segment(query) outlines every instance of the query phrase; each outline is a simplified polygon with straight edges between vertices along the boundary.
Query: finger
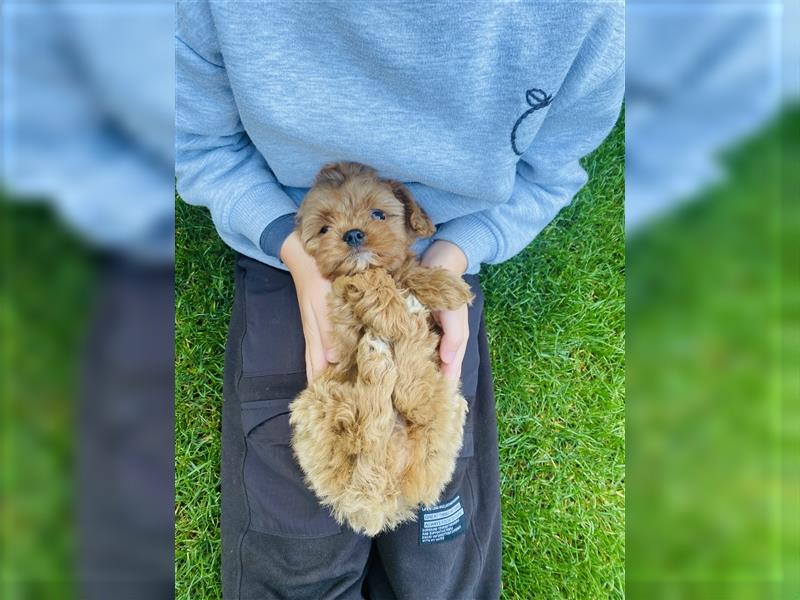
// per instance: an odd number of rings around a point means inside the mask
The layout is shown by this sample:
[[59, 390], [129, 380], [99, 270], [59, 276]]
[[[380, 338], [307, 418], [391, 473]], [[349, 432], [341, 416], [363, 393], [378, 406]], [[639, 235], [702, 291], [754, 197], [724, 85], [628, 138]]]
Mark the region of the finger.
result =
[[462, 341], [455, 353], [455, 356], [452, 362], [443, 365], [443, 374], [448, 379], [459, 380], [461, 376], [462, 366], [467, 346], [469, 334], [469, 329], [468, 314], [466, 310], [463, 310], [463, 314], [460, 326], [462, 334]]
[[309, 306], [306, 310], [302, 311], [303, 330], [306, 343], [306, 350], [311, 369], [308, 375], [309, 380], [322, 371], [327, 367], [328, 363], [326, 359], [316, 318], [313, 308]]
[[328, 316], [327, 304], [323, 301], [322, 305], [315, 306], [315, 316], [321, 343], [323, 355], [325, 359], [326, 363], [334, 363], [339, 361], [333, 340], [332, 329]]
[[304, 353], [306, 373], [307, 375], [307, 382], [311, 383], [310, 382], [313, 377], [313, 370], [310, 355], [308, 348], [308, 344], [306, 343], [305, 353]]
[[440, 342], [439, 352], [442, 362], [448, 365], [453, 363], [456, 358], [460, 347], [463, 341], [463, 319], [461, 318], [460, 311], [439, 311], [438, 316], [438, 321], [443, 333]]

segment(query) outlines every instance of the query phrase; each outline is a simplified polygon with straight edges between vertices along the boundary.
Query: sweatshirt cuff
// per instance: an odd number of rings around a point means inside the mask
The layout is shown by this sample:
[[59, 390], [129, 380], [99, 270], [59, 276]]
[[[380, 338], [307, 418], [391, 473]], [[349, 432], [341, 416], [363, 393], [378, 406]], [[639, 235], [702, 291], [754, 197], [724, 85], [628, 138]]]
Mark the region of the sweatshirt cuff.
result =
[[233, 204], [227, 217], [229, 230], [245, 237], [252, 243], [255, 248], [261, 249], [261, 240], [265, 227], [284, 215], [293, 215], [297, 210], [297, 205], [276, 183], [268, 183], [252, 189]]
[[260, 237], [259, 245], [263, 252], [268, 255], [273, 257], [280, 258], [280, 250], [287, 237], [291, 234], [295, 227], [295, 213], [291, 213], [280, 216], [265, 227]]
[[478, 273], [481, 263], [491, 262], [497, 254], [499, 249], [498, 239], [490, 225], [475, 215], [466, 215], [444, 223], [440, 225], [432, 240], [445, 240], [458, 246], [464, 253], [468, 262], [466, 273], [471, 274]]

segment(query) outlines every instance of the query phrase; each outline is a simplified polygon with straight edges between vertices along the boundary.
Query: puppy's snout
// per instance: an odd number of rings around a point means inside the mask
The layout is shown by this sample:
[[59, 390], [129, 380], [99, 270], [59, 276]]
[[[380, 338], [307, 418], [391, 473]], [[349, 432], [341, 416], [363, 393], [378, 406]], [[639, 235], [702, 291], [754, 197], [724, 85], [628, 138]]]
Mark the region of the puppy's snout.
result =
[[362, 230], [357, 229], [353, 229], [346, 232], [343, 236], [343, 240], [350, 246], [354, 248], [358, 247], [362, 245], [365, 239], [366, 235]]

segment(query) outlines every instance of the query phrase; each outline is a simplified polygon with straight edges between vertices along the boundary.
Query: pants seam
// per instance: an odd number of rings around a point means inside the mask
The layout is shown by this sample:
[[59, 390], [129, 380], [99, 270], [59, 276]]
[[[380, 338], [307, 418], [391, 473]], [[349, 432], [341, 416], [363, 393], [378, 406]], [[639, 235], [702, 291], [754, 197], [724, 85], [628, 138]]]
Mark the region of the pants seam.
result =
[[[236, 585], [237, 595], [237, 600], [241, 600], [243, 573], [243, 545], [246, 534], [250, 530], [251, 513], [245, 481], [245, 464], [248, 453], [247, 438], [242, 427], [241, 437], [243, 445], [243, 449], [240, 470], [240, 486], [246, 510], [246, 519], [239, 536], [237, 547], [237, 581]], [[242, 287], [241, 310], [243, 321], [242, 334], [238, 342], [238, 352], [240, 369], [235, 378], [235, 395], [237, 403], [237, 415], [241, 410], [241, 402], [238, 391], [242, 375], [243, 345], [247, 329], [246, 277], [242, 276]]]
[[[470, 534], [476, 548], [479, 558], [479, 576], [476, 581], [475, 586], [482, 580], [486, 560], [475, 530], [473, 518], [470, 518]], [[473, 510], [472, 514], [474, 517], [476, 505], [475, 493], [469, 467], [466, 473], [467, 483], [469, 487]]]

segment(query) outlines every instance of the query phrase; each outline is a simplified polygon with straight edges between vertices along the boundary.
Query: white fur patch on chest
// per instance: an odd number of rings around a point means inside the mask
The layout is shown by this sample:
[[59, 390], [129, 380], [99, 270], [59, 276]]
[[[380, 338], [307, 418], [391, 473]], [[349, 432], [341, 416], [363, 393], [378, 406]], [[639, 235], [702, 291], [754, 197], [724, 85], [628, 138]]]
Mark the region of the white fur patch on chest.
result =
[[356, 265], [357, 269], [361, 270], [365, 269], [370, 266], [373, 258], [372, 252], [360, 252], [356, 257]]
[[414, 294], [409, 293], [405, 298], [405, 302], [408, 309], [411, 314], [417, 314], [425, 311], [424, 305], [422, 305]]
[[368, 343], [371, 349], [377, 353], [383, 355], [390, 356], [391, 352], [389, 344], [384, 340], [376, 336], [370, 336]]

